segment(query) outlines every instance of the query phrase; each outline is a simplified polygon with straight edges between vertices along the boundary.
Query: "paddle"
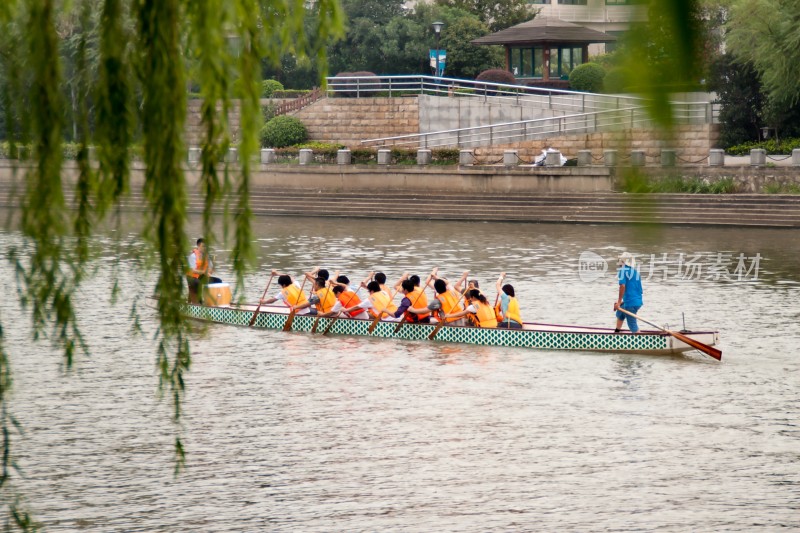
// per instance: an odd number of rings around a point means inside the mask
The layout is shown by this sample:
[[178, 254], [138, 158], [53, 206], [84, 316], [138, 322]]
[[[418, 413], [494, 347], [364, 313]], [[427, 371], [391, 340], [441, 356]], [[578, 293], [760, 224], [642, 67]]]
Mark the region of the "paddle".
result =
[[252, 327], [255, 323], [257, 319], [261, 305], [262, 305], [261, 301], [265, 298], [269, 289], [271, 282], [274, 277], [274, 272], [270, 277], [267, 285], [256, 309], [247, 327]]
[[[295, 306], [292, 306], [288, 317], [283, 329], [284, 332], [287, 332], [291, 330], [294, 317], [296, 315], [296, 311]], [[301, 296], [307, 279], [305, 275], [303, 281], [300, 288], [300, 294]]]
[[[440, 329], [444, 326], [446, 322], [444, 310], [442, 310], [442, 317], [440, 321], [436, 326], [434, 330], [428, 337], [429, 340], [434, 340]], [[457, 308], [461, 301], [464, 297], [467, 291], [465, 290], [460, 296], [456, 303]]]
[[722, 353], [721, 350], [695, 340], [681, 333], [670, 330], [642, 318], [622, 308], [618, 308], [618, 310], [628, 315], [654, 327], [672, 336], [690, 346], [718, 360], [721, 360]]
[[[336, 321], [341, 315], [342, 311], [340, 311], [331, 321], [322, 334], [324, 336], [329, 332]], [[356, 292], [350, 297], [344, 307], [348, 308], [353, 298], [358, 295], [358, 292], [362, 289], [359, 286]], [[342, 283], [338, 285], [343, 285]]]
[[[423, 295], [425, 290], [429, 287], [431, 281], [438, 271], [438, 266], [432, 270], [432, 272], [428, 277], [425, 286], [416, 297], [414, 302], [411, 302], [410, 308], [413, 308], [418, 300]], [[399, 322], [394, 331], [394, 335], [398, 333], [406, 321], [408, 315], [404, 313], [403, 319]]]

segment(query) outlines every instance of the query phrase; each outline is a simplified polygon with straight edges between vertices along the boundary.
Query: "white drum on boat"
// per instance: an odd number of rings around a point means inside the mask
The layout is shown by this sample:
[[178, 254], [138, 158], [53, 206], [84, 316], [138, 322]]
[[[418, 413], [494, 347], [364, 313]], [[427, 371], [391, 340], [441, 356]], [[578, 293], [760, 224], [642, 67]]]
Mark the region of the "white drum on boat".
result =
[[231, 290], [229, 284], [225, 283], [215, 283], [213, 284], [209, 284], [204, 287], [203, 300], [204, 304], [208, 306], [229, 306], [232, 298]]

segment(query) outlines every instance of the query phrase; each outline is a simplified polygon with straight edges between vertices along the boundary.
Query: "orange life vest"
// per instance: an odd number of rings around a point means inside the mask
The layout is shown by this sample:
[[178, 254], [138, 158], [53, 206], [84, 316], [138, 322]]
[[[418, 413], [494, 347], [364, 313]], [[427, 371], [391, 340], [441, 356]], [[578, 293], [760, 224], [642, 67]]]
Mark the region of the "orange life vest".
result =
[[[405, 298], [408, 298], [411, 304], [410, 307], [417, 308], [427, 308], [428, 304], [427, 296], [425, 294], [418, 286], [413, 292], [406, 294]], [[418, 314], [407, 311], [404, 314], [407, 322], [419, 322], [432, 315], [430, 312]]]
[[[448, 290], [443, 293], [438, 294], [434, 297], [442, 304], [441, 311], [445, 314], [454, 314], [462, 310], [459, 304], [460, 297], [453, 290]], [[459, 320], [461, 319], [457, 317], [455, 318], [446, 318], [446, 322], [451, 322]]]
[[473, 300], [470, 304], [477, 308], [477, 313], [469, 313], [468, 316], [473, 325], [483, 328], [496, 328], [498, 323], [494, 311], [491, 306], [483, 303], [477, 300]]
[[495, 311], [497, 320], [499, 323], [507, 318], [515, 321], [520, 324], [522, 324], [521, 314], [520, 313], [518, 301], [515, 297], [509, 297], [509, 303], [507, 311], [508, 316], [504, 317], [501, 312], [501, 304], [500, 300], [495, 307]]
[[336, 302], [336, 295], [328, 288], [324, 288], [316, 291], [315, 293], [319, 298], [320, 301], [316, 305], [317, 310], [321, 313], [327, 313], [331, 311]]
[[203, 256], [199, 249], [196, 248], [192, 250], [196, 258], [196, 266], [194, 270], [190, 270], [188, 274], [192, 277], [199, 278], [201, 274], [195, 271], [205, 272], [208, 261], [206, 256]]
[[[344, 308], [349, 308], [357, 305], [361, 303], [361, 300], [355, 292], [346, 289], [342, 292], [338, 294], [338, 299]], [[359, 308], [347, 313], [351, 317], [355, 317], [363, 312], [363, 309]]]
[[387, 313], [393, 315], [397, 311], [397, 306], [389, 300], [389, 295], [379, 290], [378, 292], [372, 293], [369, 297], [374, 309], [369, 309], [370, 314], [373, 318], [377, 316], [379, 312], [385, 310], [384, 317]]
[[293, 284], [292, 284], [281, 290], [281, 294], [283, 295], [286, 301], [288, 306], [297, 306], [302, 304], [307, 303], [307, 299], [304, 293], [300, 289], [300, 288]]

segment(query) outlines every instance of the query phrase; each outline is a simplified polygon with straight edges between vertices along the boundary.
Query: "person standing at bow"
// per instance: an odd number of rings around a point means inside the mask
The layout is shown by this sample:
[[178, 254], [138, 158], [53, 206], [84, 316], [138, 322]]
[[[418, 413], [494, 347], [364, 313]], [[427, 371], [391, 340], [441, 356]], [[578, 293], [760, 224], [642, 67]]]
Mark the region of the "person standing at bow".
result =
[[187, 277], [187, 282], [189, 291], [189, 302], [195, 304], [199, 302], [199, 292], [200, 286], [210, 283], [223, 283], [220, 278], [211, 276], [214, 272], [214, 266], [212, 261], [208, 257], [206, 245], [203, 238], [197, 238], [196, 245], [187, 259], [188, 266]]
[[629, 253], [625, 252], [620, 255], [618, 259], [618, 279], [619, 285], [618, 296], [613, 308], [616, 313], [616, 322], [615, 333], [620, 333], [623, 322], [626, 320], [629, 328], [632, 333], [637, 333], [639, 330], [637, 319], [618, 310], [621, 308], [631, 313], [636, 314], [643, 304], [643, 290], [640, 275], [635, 265], [635, 258]]
[[272, 297], [266, 299], [262, 299], [259, 303], [268, 305], [280, 301], [289, 308], [295, 308], [298, 315], [310, 314], [309, 306], [304, 306], [308, 301], [305, 295], [297, 285], [293, 281], [289, 275], [280, 275], [273, 269], [272, 276], [278, 275], [277, 283], [282, 289]]

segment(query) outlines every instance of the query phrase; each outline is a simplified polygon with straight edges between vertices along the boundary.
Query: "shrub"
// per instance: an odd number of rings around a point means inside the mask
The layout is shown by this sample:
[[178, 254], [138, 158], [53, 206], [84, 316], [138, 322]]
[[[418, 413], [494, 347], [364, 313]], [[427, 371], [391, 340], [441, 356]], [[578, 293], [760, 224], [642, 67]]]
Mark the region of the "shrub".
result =
[[260, 137], [262, 146], [267, 147], [280, 148], [302, 143], [307, 140], [308, 134], [304, 124], [298, 119], [294, 117], [285, 115], [275, 117], [265, 124], [261, 131]]
[[733, 155], [737, 155], [741, 156], [750, 154], [750, 150], [758, 148], [766, 150], [768, 155], [777, 155], [790, 154], [795, 149], [800, 148], [800, 138], [787, 138], [776, 141], [774, 138], [769, 140], [748, 142], [726, 148], [726, 153]]
[[518, 82], [511, 72], [504, 69], [490, 69], [482, 72], [476, 77], [476, 81], [514, 85]]
[[600, 93], [603, 89], [603, 80], [606, 74], [605, 69], [597, 63], [583, 63], [572, 70], [569, 76], [570, 87], [574, 90], [595, 93]]
[[282, 98], [280, 99], [297, 98], [303, 96], [310, 93], [310, 90], [298, 89], [287, 89], [285, 90], [276, 90], [272, 95], [273, 98]]
[[[355, 72], [342, 72], [337, 74], [331, 82], [331, 86], [336, 89], [337, 96], [352, 98], [370, 96], [382, 91], [382, 87], [376, 74], [368, 71], [359, 71]], [[349, 77], [374, 78], [374, 80], [368, 79], [356, 80], [338, 80], [335, 78], [344, 78]]]
[[279, 81], [272, 79], [262, 80], [262, 89], [261, 98], [271, 98], [276, 91], [283, 91], [284, 87]]

